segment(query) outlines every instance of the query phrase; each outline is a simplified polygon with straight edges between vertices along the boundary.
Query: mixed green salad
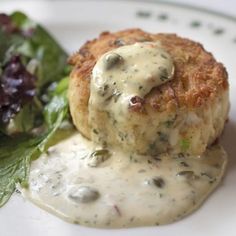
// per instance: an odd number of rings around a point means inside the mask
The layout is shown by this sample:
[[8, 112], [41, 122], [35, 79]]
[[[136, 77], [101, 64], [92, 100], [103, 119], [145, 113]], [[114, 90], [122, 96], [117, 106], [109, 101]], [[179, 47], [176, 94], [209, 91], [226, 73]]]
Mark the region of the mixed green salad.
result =
[[14, 12], [12, 15], [0, 14], [0, 206], [4, 205], [15, 190], [16, 184], [20, 184], [26, 187], [30, 168], [30, 162], [39, 156], [49, 145], [55, 139], [59, 132], [59, 128], [63, 122], [69, 121], [68, 110], [68, 105], [66, 94], [68, 83], [68, 78], [66, 77], [69, 73], [70, 69], [66, 62], [68, 55], [48, 32], [41, 26], [27, 17], [26, 15], [20, 12]]

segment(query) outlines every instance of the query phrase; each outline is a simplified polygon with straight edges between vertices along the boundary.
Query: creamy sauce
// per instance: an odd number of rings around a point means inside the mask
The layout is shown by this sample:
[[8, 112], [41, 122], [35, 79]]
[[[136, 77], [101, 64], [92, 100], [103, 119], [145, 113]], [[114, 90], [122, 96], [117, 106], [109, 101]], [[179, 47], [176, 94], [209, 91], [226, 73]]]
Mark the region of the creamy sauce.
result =
[[32, 162], [28, 189], [21, 189], [24, 196], [39, 206], [53, 213], [70, 222], [93, 227], [112, 228], [147, 226], [165, 224], [175, 221], [190, 213], [198, 207], [203, 201], [216, 187], [222, 179], [227, 161], [226, 153], [220, 146], [216, 145], [208, 149], [201, 157], [197, 156], [170, 155], [166, 154], [154, 156], [143, 156], [125, 153], [120, 150], [103, 150], [78, 134], [76, 134], [52, 147], [38, 159]]
[[137, 107], [144, 102], [143, 98], [154, 88], [173, 79], [174, 69], [173, 61], [169, 53], [166, 52], [161, 46], [160, 42], [142, 42], [124, 46], [117, 48], [106, 53], [100, 57], [93, 69], [90, 85], [90, 95], [88, 107], [89, 113], [89, 123], [93, 131], [91, 135], [92, 140], [102, 143], [109, 134], [105, 131], [108, 127], [104, 127], [103, 120], [108, 119], [110, 123], [113, 123], [118, 126], [128, 121], [130, 117], [130, 109]]

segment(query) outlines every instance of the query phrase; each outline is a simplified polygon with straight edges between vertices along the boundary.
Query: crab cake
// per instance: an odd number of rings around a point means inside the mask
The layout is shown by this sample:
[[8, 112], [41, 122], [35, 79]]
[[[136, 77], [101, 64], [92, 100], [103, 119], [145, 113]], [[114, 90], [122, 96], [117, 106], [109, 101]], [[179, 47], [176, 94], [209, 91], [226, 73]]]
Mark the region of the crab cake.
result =
[[74, 124], [81, 133], [89, 139], [106, 146], [120, 147], [125, 150], [142, 154], [156, 154], [168, 151], [177, 153], [202, 154], [208, 145], [212, 144], [221, 133], [228, 115], [229, 103], [227, 73], [223, 65], [215, 60], [212, 54], [206, 51], [201, 44], [192, 41], [173, 34], [150, 34], [138, 29], [132, 29], [114, 33], [104, 32], [96, 39], [85, 43], [78, 52], [70, 58], [70, 62], [74, 67], [70, 76], [69, 90], [68, 94], [71, 114]]

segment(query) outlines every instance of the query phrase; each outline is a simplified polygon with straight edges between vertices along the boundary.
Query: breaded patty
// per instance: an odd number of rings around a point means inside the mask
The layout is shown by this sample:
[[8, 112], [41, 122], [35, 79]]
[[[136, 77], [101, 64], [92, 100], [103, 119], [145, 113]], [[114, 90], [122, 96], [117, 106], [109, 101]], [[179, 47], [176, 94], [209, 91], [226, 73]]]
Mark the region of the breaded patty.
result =
[[[71, 57], [69, 61], [74, 67], [70, 76], [69, 91], [68, 95], [69, 99], [70, 109], [74, 124], [81, 133], [88, 138], [100, 142], [104, 145], [118, 146], [130, 151], [145, 154], [156, 154], [167, 151], [182, 152], [193, 154], [200, 154], [204, 152], [207, 146], [211, 144], [221, 133], [228, 115], [229, 105], [228, 86], [227, 73], [223, 65], [215, 60], [211, 53], [205, 51], [202, 45], [187, 39], [179, 37], [174, 34], [153, 34], [147, 33], [139, 29], [131, 29], [113, 33], [105, 32], [100, 35], [99, 38], [85, 43], [77, 53]], [[99, 108], [97, 109], [96, 132], [93, 130], [94, 125], [90, 124], [89, 119], [89, 106], [91, 74], [94, 66], [99, 58], [105, 53], [115, 48], [136, 43], [136, 42], [159, 41], [164, 49], [171, 55], [175, 67], [174, 78], [170, 81], [162, 85], [152, 89], [144, 98], [142, 102], [134, 109], [129, 109], [130, 115], [126, 122], [118, 123], [114, 123], [114, 119], [111, 119], [111, 115]], [[103, 140], [96, 139], [97, 132], [103, 132]]]

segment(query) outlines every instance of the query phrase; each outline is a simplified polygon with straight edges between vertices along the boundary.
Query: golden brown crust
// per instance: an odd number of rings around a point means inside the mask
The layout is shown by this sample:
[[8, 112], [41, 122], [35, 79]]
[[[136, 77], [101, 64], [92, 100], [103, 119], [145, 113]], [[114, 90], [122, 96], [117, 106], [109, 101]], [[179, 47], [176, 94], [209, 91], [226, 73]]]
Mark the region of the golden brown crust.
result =
[[[214, 100], [222, 91], [228, 89], [227, 73], [223, 65], [215, 60], [211, 53], [205, 51], [201, 44], [179, 37], [174, 34], [150, 34], [138, 29], [130, 29], [114, 33], [104, 32], [96, 39], [86, 42], [79, 51], [69, 59], [70, 64], [75, 65], [71, 75], [71, 84], [78, 87], [78, 104], [85, 106], [85, 110], [88, 103], [89, 93], [90, 75], [95, 64], [99, 57], [108, 51], [123, 45], [131, 44], [142, 41], [160, 41], [164, 49], [168, 51], [172, 57], [175, 65], [175, 70], [174, 79], [167, 83], [152, 90], [144, 99], [143, 106], [148, 109], [155, 111], [172, 111], [178, 108], [183, 107], [191, 109], [204, 105], [206, 101]], [[139, 111], [143, 110], [142, 106]]]

